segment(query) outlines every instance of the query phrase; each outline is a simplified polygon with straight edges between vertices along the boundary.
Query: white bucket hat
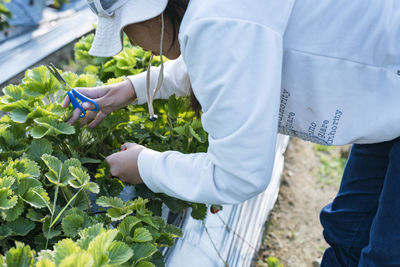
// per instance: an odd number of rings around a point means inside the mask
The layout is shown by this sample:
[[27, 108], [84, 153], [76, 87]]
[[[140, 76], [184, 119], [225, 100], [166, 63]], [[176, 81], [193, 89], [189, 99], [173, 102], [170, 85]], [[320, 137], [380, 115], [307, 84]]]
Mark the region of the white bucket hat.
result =
[[119, 53], [123, 48], [122, 32], [124, 27], [130, 24], [146, 21], [159, 15], [164, 11], [168, 3], [168, 0], [87, 0], [90, 8], [98, 17], [98, 22], [94, 39], [92, 46], [89, 52], [90, 55], [102, 57], [106, 57], [113, 56]]

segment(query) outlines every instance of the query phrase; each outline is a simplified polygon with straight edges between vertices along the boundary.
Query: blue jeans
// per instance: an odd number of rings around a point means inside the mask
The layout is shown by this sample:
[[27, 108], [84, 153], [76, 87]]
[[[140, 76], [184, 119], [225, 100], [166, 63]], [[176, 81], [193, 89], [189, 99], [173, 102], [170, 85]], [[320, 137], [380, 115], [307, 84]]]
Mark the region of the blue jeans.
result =
[[325, 252], [322, 260], [321, 267], [336, 267], [349, 266], [372, 267], [400, 266], [400, 138], [394, 140], [377, 144], [353, 145], [350, 155], [345, 168], [339, 192], [333, 202], [322, 209], [320, 216], [321, 223], [324, 228], [323, 235], [330, 246]]

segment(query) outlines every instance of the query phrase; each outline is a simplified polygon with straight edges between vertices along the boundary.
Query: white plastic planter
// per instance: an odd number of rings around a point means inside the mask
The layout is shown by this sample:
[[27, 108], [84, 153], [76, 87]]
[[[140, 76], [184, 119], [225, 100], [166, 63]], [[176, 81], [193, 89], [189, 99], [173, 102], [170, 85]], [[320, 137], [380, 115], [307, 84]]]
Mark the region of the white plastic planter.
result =
[[166, 266], [171, 267], [223, 267], [227, 266], [232, 267], [243, 267], [250, 266], [253, 262], [259, 247], [265, 223], [278, 195], [281, 175], [283, 170], [284, 160], [283, 154], [287, 146], [289, 139], [287, 136], [278, 135], [277, 150], [273, 174], [269, 185], [265, 192], [243, 203], [236, 205], [224, 205], [223, 210], [216, 214], [212, 214], [208, 211], [207, 217], [204, 222], [192, 219], [189, 211], [183, 221], [183, 237], [178, 239], [175, 245], [166, 252]]

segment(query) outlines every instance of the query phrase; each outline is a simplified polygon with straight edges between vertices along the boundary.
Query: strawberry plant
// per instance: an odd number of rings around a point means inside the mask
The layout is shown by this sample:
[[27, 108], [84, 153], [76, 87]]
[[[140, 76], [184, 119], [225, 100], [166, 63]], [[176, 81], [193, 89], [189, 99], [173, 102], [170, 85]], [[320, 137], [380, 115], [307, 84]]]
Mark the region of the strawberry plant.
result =
[[[135, 186], [136, 199], [124, 201], [118, 196], [125, 186], [120, 180], [110, 178], [108, 166], [104, 160], [107, 155], [119, 151], [121, 143], [134, 142], [159, 151], [176, 150], [186, 153], [207, 152], [207, 134], [193, 111], [188, 110], [188, 99], [172, 96], [167, 100], [156, 100], [153, 105], [159, 119], [154, 122], [148, 121], [147, 105], [127, 107], [109, 114], [94, 130], [69, 124], [65, 122], [72, 110], [60, 108], [66, 91], [44, 66], [27, 70], [20, 84], [6, 86], [0, 99], [0, 110], [6, 113], [0, 120], [0, 246], [6, 257], [0, 257], [0, 266], [3, 260], [7, 266], [30, 266], [34, 263], [38, 266], [73, 266], [74, 262], [86, 262], [87, 266], [114, 265], [145, 266], [165, 266], [159, 248], [172, 246], [175, 238], [182, 235], [181, 230], [164, 222], [161, 217], [163, 204], [169, 207], [171, 212], [178, 213], [190, 207], [192, 218], [203, 219], [208, 211], [204, 204], [186, 202], [166, 195], [150, 191], [144, 184]], [[75, 46], [75, 54], [83, 74], [68, 72], [60, 73], [72, 87], [90, 87], [122, 81], [125, 76], [143, 71], [149, 63], [149, 53], [131, 45], [125, 40], [125, 51], [112, 58], [95, 58], [87, 54], [94, 36], [90, 35], [82, 38]], [[157, 59], [152, 63], [157, 64]]]
[[[148, 121], [147, 105], [135, 106], [129, 106], [122, 112], [129, 115], [129, 119], [117, 127], [123, 129], [125, 141], [137, 143], [158, 151], [174, 150], [186, 153], [206, 152], [208, 147], [207, 134], [203, 129], [200, 119], [196, 117], [194, 112], [188, 109], [189, 103], [187, 98], [177, 98], [172, 96], [167, 100], [156, 100], [153, 105], [158, 118], [155, 122]], [[114, 57], [106, 58], [102, 58], [90, 56], [88, 52], [93, 41], [94, 35], [90, 34], [78, 40], [74, 47], [76, 62], [82, 65], [79, 69], [83, 69], [85, 73], [96, 73], [102, 81], [106, 83], [125, 76], [143, 72], [148, 67], [150, 56], [150, 52], [146, 52], [140, 48], [131, 46], [128, 38], [124, 35], [124, 51]], [[140, 185], [135, 187], [138, 194], [151, 200], [149, 204], [152, 210], [156, 214], [160, 215], [162, 203], [166, 204], [173, 212], [180, 212], [189, 207], [192, 207], [192, 216], [197, 219], [204, 219], [207, 210], [206, 206], [195, 203], [193, 204], [175, 199], [163, 194], [154, 194], [145, 185]], [[159, 57], [153, 57], [152, 65], [157, 66], [160, 62]]]
[[[72, 126], [64, 122], [69, 112], [62, 109], [60, 103], [64, 95], [61, 87], [44, 67], [28, 70], [20, 85], [10, 85], [3, 89], [4, 96], [0, 97], [0, 110], [9, 113], [0, 119], [0, 245], [3, 251], [7, 251], [13, 246], [15, 241], [21, 241], [37, 250], [49, 248], [61, 240], [68, 238], [76, 239], [80, 230], [100, 222], [109, 227], [134, 214], [143, 224], [136, 224], [144, 229], [138, 232], [150, 233], [146, 240], [155, 250], [161, 246], [171, 246], [176, 235], [165, 232], [173, 226], [166, 226], [160, 217], [154, 217], [152, 212], [145, 208], [146, 201], [139, 199], [123, 203], [118, 197], [109, 203], [107, 197], [116, 197], [124, 187], [118, 179], [108, 179], [108, 172], [101, 155], [111, 153], [126, 139], [126, 121], [129, 121], [129, 115], [123, 111], [112, 114], [96, 129], [92, 130]], [[62, 73], [63, 77], [75, 86], [94, 86], [101, 83], [95, 76], [86, 74], [78, 76], [72, 73]], [[93, 207], [91, 195], [100, 194], [97, 203], [105, 212], [97, 212]], [[119, 218], [114, 216], [115, 212], [120, 212]], [[136, 241], [127, 245], [134, 246]], [[116, 205], [122, 204], [119, 210]]]
[[[97, 74], [104, 83], [111, 78], [126, 76], [137, 74], [146, 70], [150, 57], [150, 52], [145, 51], [139, 47], [131, 46], [128, 38], [124, 35], [124, 50], [113, 57], [95, 57], [88, 54], [94, 38], [94, 34], [89, 34], [79, 39], [77, 43], [75, 43], [74, 48], [75, 59], [80, 66], [79, 69], [86, 73]], [[153, 57], [152, 65], [158, 65], [160, 62], [160, 58], [156, 56], [157, 57]], [[163, 61], [167, 61], [166, 57]]]

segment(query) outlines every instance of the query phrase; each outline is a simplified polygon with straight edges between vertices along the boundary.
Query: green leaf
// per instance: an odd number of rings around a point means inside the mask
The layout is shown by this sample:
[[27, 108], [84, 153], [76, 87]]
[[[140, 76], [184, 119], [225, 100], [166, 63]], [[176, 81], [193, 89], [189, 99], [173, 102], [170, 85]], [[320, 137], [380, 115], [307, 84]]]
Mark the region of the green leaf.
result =
[[17, 203], [18, 197], [14, 195], [11, 189], [4, 188], [0, 188], [0, 210], [7, 210], [13, 208]]
[[[63, 71], [62, 76], [64, 79], [70, 86], [75, 87], [76, 87], [75, 83], [78, 78], [78, 75], [72, 72], [64, 72]], [[62, 88], [65, 89], [67, 88]]]
[[125, 206], [130, 209], [133, 210], [137, 210], [137, 211], [141, 210], [145, 210], [145, 206], [149, 201], [148, 199], [144, 199], [140, 197], [132, 201], [129, 201], [131, 200], [125, 202]]
[[136, 242], [147, 242], [152, 240], [153, 239], [151, 233], [146, 229], [142, 227], [135, 229], [134, 234], [133, 241]]
[[75, 133], [75, 128], [71, 125], [65, 122], [59, 122], [51, 118], [47, 117], [41, 117], [33, 120], [40, 126], [42, 126], [49, 129], [57, 134], [63, 134], [70, 135]]
[[154, 267], [156, 266], [152, 263], [147, 261], [142, 261], [138, 263], [135, 267]]
[[148, 259], [155, 253], [158, 251], [157, 247], [154, 245], [150, 243], [136, 243], [131, 246], [134, 252], [133, 258], [135, 262], [137, 262]]
[[56, 176], [54, 172], [46, 173], [46, 177], [47, 177], [49, 181], [55, 184], [58, 184], [58, 179], [60, 183], [59, 184], [60, 186], [64, 186], [68, 184], [70, 180], [74, 178], [70, 172], [69, 169], [71, 167], [76, 167], [80, 168], [82, 166], [81, 165], [80, 161], [74, 158], [72, 158], [64, 161], [61, 168], [59, 180], [57, 175]]
[[38, 208], [49, 207], [50, 201], [50, 199], [46, 191], [42, 188], [30, 188], [22, 197], [24, 201], [31, 205], [33, 207]]
[[29, 177], [25, 177], [27, 178], [19, 179], [18, 183], [18, 187], [15, 189], [15, 193], [22, 197], [27, 192], [31, 189], [36, 188], [42, 188], [42, 185], [40, 181], [34, 178]]
[[8, 176], [0, 178], [0, 188], [11, 188], [15, 181], [15, 178], [10, 176]]
[[131, 231], [133, 227], [137, 225], [140, 221], [137, 217], [131, 216], [124, 218], [120, 224], [118, 225], [118, 229], [123, 236], [126, 237], [131, 235]]
[[107, 216], [110, 217], [112, 221], [118, 221], [123, 219], [131, 214], [132, 214], [132, 210], [125, 208], [111, 208], [107, 210]]
[[28, 115], [27, 119], [35, 119], [44, 117], [48, 117], [54, 120], [57, 120], [64, 115], [65, 111], [60, 105], [56, 104], [47, 104], [49, 105], [41, 106], [36, 106], [33, 111], [31, 111]]
[[182, 211], [187, 208], [189, 204], [186, 202], [182, 200], [176, 199], [169, 196], [164, 195], [163, 197], [162, 195], [162, 200], [172, 212], [177, 213], [181, 212]]
[[38, 109], [43, 111], [42, 115], [43, 114], [47, 116], [51, 116], [55, 118], [59, 118], [63, 116], [66, 110], [59, 104], [50, 103], [52, 104], [48, 104], [42, 107], [39, 106]]
[[28, 211], [27, 215], [26, 213], [26, 218], [32, 221], [36, 222], [40, 222], [44, 221], [44, 215], [42, 213], [38, 212], [31, 208], [29, 208]]
[[55, 249], [54, 260], [57, 265], [59, 265], [62, 261], [64, 259], [70, 255], [81, 251], [81, 249], [72, 239], [68, 238], [60, 241], [55, 245]]
[[100, 192], [100, 188], [99, 185], [93, 182], [89, 182], [87, 185], [86, 189], [95, 194], [97, 194]]
[[97, 205], [98, 205], [102, 207], [107, 207], [122, 208], [124, 207], [124, 203], [122, 199], [115, 197], [113, 197], [115, 198], [102, 196], [96, 200]]
[[153, 262], [155, 266], [160, 267], [165, 267], [164, 256], [158, 251], [152, 256], [151, 260], [152, 264]]
[[29, 102], [26, 100], [21, 100], [14, 102], [8, 103], [4, 103], [4, 101], [2, 98], [2, 102], [0, 105], [0, 110], [4, 112], [10, 112], [16, 109], [30, 109], [30, 102]]
[[75, 83], [75, 87], [95, 87], [97, 84], [98, 86], [98, 82], [97, 77], [91, 74], [81, 74], [78, 79]]
[[20, 199], [18, 199], [17, 203], [14, 207], [4, 211], [1, 211], [2, 218], [5, 220], [10, 222], [15, 220], [21, 215], [24, 210], [24, 202]]
[[111, 230], [108, 230], [100, 234], [91, 241], [88, 248], [88, 252], [93, 256], [95, 266], [101, 266], [108, 263], [108, 258], [106, 252], [109, 247], [118, 233], [119, 232], [115, 229]]
[[30, 132], [30, 133], [33, 138], [38, 139], [43, 138], [43, 137], [51, 132], [51, 129], [47, 128], [43, 126], [34, 126]]
[[75, 237], [78, 233], [78, 232], [82, 227], [84, 224], [84, 218], [81, 216], [77, 214], [71, 214], [69, 215], [64, 217], [62, 221], [62, 228], [63, 230], [65, 235], [69, 237]]
[[148, 216], [138, 216], [140, 219], [142, 221], [149, 225], [158, 230], [160, 228], [158, 224], [154, 222], [152, 217]]
[[70, 180], [69, 183], [72, 187], [77, 188], [79, 188], [87, 184], [90, 180], [90, 176], [85, 171], [80, 168], [76, 167], [69, 167], [69, 171], [72, 176], [73, 176], [74, 180]]
[[99, 72], [99, 68], [97, 66], [91, 65], [87, 65], [84, 69], [84, 71], [85, 73], [97, 75]]
[[162, 215], [162, 206], [163, 202], [159, 200], [151, 200], [147, 206], [150, 211], [155, 215], [160, 216]]
[[29, 99], [24, 93], [21, 85], [13, 85], [11, 84], [2, 89], [4, 95], [6, 95], [12, 98], [12, 99], [16, 101], [24, 99], [26, 100]]
[[189, 126], [189, 131], [191, 136], [193, 137], [198, 141], [202, 143], [206, 142], [205, 141], [200, 135], [196, 133], [196, 131], [191, 127], [193, 126]]
[[139, 208], [145, 210], [145, 205], [148, 201], [147, 199], [145, 200], [141, 198], [137, 199], [134, 201], [128, 201], [124, 203], [121, 199], [117, 198], [113, 198], [101, 196], [96, 202], [99, 206], [106, 207], [111, 207], [109, 206], [113, 207], [107, 210], [107, 216], [108, 216], [114, 221], [122, 220], [125, 217], [131, 214], [135, 210], [139, 212]]
[[41, 157], [44, 162], [49, 169], [51, 171], [57, 176], [55, 177], [59, 177], [60, 173], [61, 173], [62, 163], [59, 159], [51, 155], [47, 154], [43, 154]]
[[108, 257], [110, 261], [109, 264], [112, 265], [120, 265], [130, 260], [133, 255], [133, 251], [132, 250], [129, 246], [122, 242], [116, 241], [114, 241], [108, 249]]
[[191, 214], [192, 218], [199, 220], [203, 220], [206, 217], [207, 213], [207, 208], [205, 204], [195, 203], [193, 203], [191, 204], [192, 210]]
[[59, 183], [60, 178], [59, 180], [58, 175], [51, 171], [50, 171], [46, 173], [45, 176], [48, 180], [49, 181], [54, 184], [57, 185], [61, 186], [65, 186], [65, 184], [62, 184], [61, 181]]
[[116, 68], [116, 64], [117, 60], [115, 59], [114, 59], [107, 61], [104, 65], [102, 71], [105, 72], [114, 72]]
[[51, 155], [53, 151], [52, 145], [48, 140], [44, 139], [40, 139], [38, 140], [33, 140], [31, 143], [27, 153], [31, 158], [37, 162], [40, 162], [41, 160], [42, 155], [47, 154]]
[[10, 223], [9, 222], [9, 226], [13, 232], [13, 235], [26, 236], [29, 232], [35, 228], [35, 223], [26, 219], [22, 217], [19, 217], [18, 219]]
[[75, 128], [71, 125], [65, 122], [57, 122], [57, 123], [53, 125], [54, 129], [54, 131], [58, 134], [62, 134], [71, 135], [75, 133]]
[[30, 109], [24, 108], [18, 108], [13, 110], [12, 110], [9, 115], [12, 120], [19, 123], [25, 123], [27, 119], [28, 115], [31, 111]]
[[21, 159], [14, 161], [14, 169], [15, 169], [20, 173], [27, 174], [34, 177], [38, 177], [40, 175], [40, 171], [38, 166], [36, 162], [33, 161], [26, 158], [22, 158], [24, 159]]
[[[154, 241], [154, 240], [158, 240], [158, 239], [161, 235], [160, 231], [159, 230], [152, 227], [146, 226], [143, 227], [148, 230], [150, 233], [154, 242], [158, 245], [158, 241]], [[130, 238], [129, 241], [133, 241], [134, 242], [133, 238], [131, 236], [131, 240]]]
[[51, 239], [60, 235], [61, 235], [61, 231], [60, 228], [57, 227], [49, 228], [51, 221], [50, 221], [51, 219], [49, 215], [45, 218], [42, 228], [42, 231], [45, 238], [50, 240]]
[[83, 249], [87, 249], [91, 241], [98, 235], [103, 232], [104, 232], [103, 225], [104, 224], [99, 223], [92, 226], [86, 228], [80, 231], [79, 235], [81, 238], [78, 242], [79, 246]]
[[103, 176], [99, 177], [102, 174], [98, 173], [97, 174], [96, 181], [100, 186], [100, 192], [99, 194], [103, 196], [112, 197], [119, 195], [122, 190], [123, 190], [123, 186], [122, 182], [118, 179], [117, 178], [111, 179], [107, 177], [105, 177], [105, 173]]
[[118, 229], [112, 229], [100, 233], [100, 234], [95, 237], [89, 245], [88, 250], [90, 252], [105, 252], [109, 247], [114, 240], [118, 233]]
[[182, 237], [183, 233], [182, 234], [182, 229], [180, 229], [180, 228], [170, 224], [166, 224], [164, 229], [163, 229], [165, 232], [170, 234], [174, 236], [175, 237]]
[[93, 164], [97, 164], [102, 163], [102, 161], [98, 159], [83, 157], [84, 158], [80, 158], [80, 162], [83, 164], [88, 164], [86, 163]]
[[157, 244], [160, 246], [166, 246], [168, 247], [173, 246], [174, 242], [174, 240], [172, 236], [168, 234], [164, 233], [161, 233], [159, 237], [157, 239]]
[[183, 126], [179, 126], [172, 129], [178, 134], [185, 137], [190, 137], [190, 131], [189, 126], [190, 125], [186, 124]]
[[7, 267], [29, 267], [33, 266], [35, 253], [36, 252], [32, 251], [30, 247], [23, 244], [19, 242], [16, 242], [16, 247], [12, 248], [5, 254]]
[[117, 83], [124, 81], [124, 77], [120, 77], [116, 78], [112, 78], [108, 79], [106, 83], [105, 84], [105, 85], [109, 85]]
[[91, 203], [89, 197], [89, 192], [86, 190], [81, 190], [81, 191], [76, 197], [73, 203], [72, 204], [73, 206], [82, 210], [87, 210], [91, 205]]
[[178, 117], [177, 103], [177, 99], [174, 97], [170, 97], [168, 100], [168, 117], [174, 120], [175, 119]]
[[43, 259], [39, 260], [36, 264], [35, 267], [56, 267], [55, 263], [48, 259]]
[[55, 253], [55, 251], [52, 251], [48, 249], [44, 249], [42, 250], [37, 254], [39, 254], [37, 258], [38, 258], [38, 260], [46, 259], [51, 260], [53, 260]]
[[122, 52], [115, 56], [113, 57], [118, 61], [116, 62], [117, 68], [118, 68], [122, 70], [132, 70], [136, 65], [136, 59], [134, 55], [136, 49], [134, 48], [125, 48]]
[[82, 230], [79, 235], [83, 238], [88, 237], [95, 237], [101, 233], [103, 229], [103, 225], [102, 223], [98, 223], [96, 224], [95, 224]]
[[0, 226], [0, 240], [3, 240], [8, 237], [12, 235], [12, 231], [8, 224], [3, 224], [1, 225]]
[[100, 265], [94, 265], [93, 266], [94, 262], [93, 258], [88, 252], [82, 251], [75, 253], [66, 257], [62, 261], [58, 266], [61, 267], [78, 267], [76, 266], [83, 267], [87, 267], [98, 266]]
[[58, 81], [47, 69], [44, 65], [36, 68], [26, 71], [25, 76], [23, 80], [24, 88], [24, 93], [29, 96], [33, 97], [47, 95], [54, 93], [62, 88], [61, 84]]

